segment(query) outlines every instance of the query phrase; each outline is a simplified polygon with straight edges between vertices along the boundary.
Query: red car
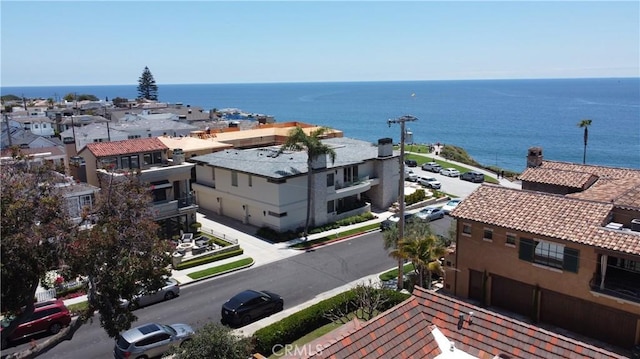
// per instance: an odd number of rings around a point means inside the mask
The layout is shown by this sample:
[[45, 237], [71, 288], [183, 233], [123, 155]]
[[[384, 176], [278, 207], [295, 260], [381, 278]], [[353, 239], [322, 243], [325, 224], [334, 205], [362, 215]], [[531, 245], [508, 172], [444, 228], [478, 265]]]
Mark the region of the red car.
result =
[[[71, 314], [62, 300], [53, 300], [45, 302], [37, 303], [36, 302], [34, 312], [22, 322], [8, 338], [8, 343], [3, 343], [2, 347], [11, 342], [35, 335], [41, 333], [57, 334], [64, 326], [68, 326], [71, 321]], [[4, 318], [1, 323], [0, 331], [9, 326], [11, 318]]]

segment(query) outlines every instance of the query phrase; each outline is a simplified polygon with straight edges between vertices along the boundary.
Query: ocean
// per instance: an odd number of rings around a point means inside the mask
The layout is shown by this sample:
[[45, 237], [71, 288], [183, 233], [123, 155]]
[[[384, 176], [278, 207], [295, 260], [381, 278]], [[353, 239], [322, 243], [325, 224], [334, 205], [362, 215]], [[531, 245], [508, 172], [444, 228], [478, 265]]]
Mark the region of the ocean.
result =
[[[400, 140], [400, 124], [388, 124], [388, 120], [407, 115], [413, 115], [419, 120], [405, 124], [414, 143], [444, 143], [462, 147], [479, 163], [520, 172], [525, 169], [528, 147], [542, 146], [545, 159], [581, 163], [583, 158], [583, 130], [576, 125], [583, 119], [591, 119], [586, 160], [590, 164], [640, 169], [640, 78], [604, 78], [595, 79], [468, 80], [444, 81], [360, 82], [236, 84], [158, 84], [159, 101], [201, 107], [205, 110], [231, 108], [274, 116], [277, 122], [298, 121], [340, 129], [345, 136], [377, 143], [378, 138], [391, 137], [397, 144]], [[97, 86], [16, 87], [1, 87], [2, 95], [12, 94], [29, 98], [60, 98], [69, 93], [92, 94], [102, 99], [118, 97], [137, 98], [137, 84], [131, 85]]]

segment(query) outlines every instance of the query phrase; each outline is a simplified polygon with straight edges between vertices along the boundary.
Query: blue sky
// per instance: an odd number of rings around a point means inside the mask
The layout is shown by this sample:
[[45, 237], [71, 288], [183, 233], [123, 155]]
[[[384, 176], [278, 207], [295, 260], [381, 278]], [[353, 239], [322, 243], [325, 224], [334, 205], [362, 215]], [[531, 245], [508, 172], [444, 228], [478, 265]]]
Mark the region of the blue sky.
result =
[[544, 2], [504, 1], [500, 2], [422, 1], [404, 2], [326, 1], [248, 2], [197, 1], [193, 2], [151, 1], [108, 1], [43, 2], [2, 0], [0, 4], [1, 20], [1, 86], [136, 84], [145, 66], [149, 67], [158, 84], [197, 83], [243, 83], [479, 79], [607, 77], [640, 77], [640, 1], [588, 1]]

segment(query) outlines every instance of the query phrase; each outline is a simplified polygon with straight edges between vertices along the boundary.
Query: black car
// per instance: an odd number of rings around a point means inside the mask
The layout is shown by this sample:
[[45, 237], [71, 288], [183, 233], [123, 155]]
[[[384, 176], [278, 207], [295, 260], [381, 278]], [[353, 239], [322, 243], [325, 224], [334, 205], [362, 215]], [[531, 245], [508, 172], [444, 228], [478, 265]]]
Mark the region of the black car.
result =
[[465, 180], [470, 181], [476, 183], [480, 183], [484, 182], [484, 174], [474, 171], [470, 171], [468, 172], [463, 173], [458, 177], [462, 180]]
[[237, 294], [223, 304], [221, 311], [221, 323], [233, 326], [245, 326], [253, 321], [283, 310], [283, 298], [279, 295], [269, 291], [246, 290]]
[[405, 161], [405, 165], [407, 165], [409, 167], [417, 167], [417, 165], [418, 165], [416, 160], [408, 159], [406, 160]]

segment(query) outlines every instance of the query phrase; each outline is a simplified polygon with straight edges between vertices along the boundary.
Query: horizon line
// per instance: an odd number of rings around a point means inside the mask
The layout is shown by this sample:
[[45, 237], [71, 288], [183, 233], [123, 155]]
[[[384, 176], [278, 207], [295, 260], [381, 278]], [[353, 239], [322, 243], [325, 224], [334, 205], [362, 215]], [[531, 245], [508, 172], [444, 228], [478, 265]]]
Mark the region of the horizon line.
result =
[[[156, 83], [157, 86], [186, 85], [255, 85], [278, 84], [305, 84], [328, 83], [357, 83], [412, 82], [437, 82], [468, 81], [503, 81], [526, 80], [578, 80], [601, 79], [640, 79], [640, 76], [603, 76], [599, 77], [534, 77], [512, 78], [489, 78], [467, 79], [443, 79], [421, 80], [354, 80], [332, 81], [291, 81], [255, 82], [204, 82], [182, 83], [164, 83], [160, 84]], [[130, 83], [128, 84], [74, 84], [52, 85], [0, 85], [0, 88], [20, 88], [43, 87], [88, 87], [111, 86], [137, 86], [139, 83]]]

